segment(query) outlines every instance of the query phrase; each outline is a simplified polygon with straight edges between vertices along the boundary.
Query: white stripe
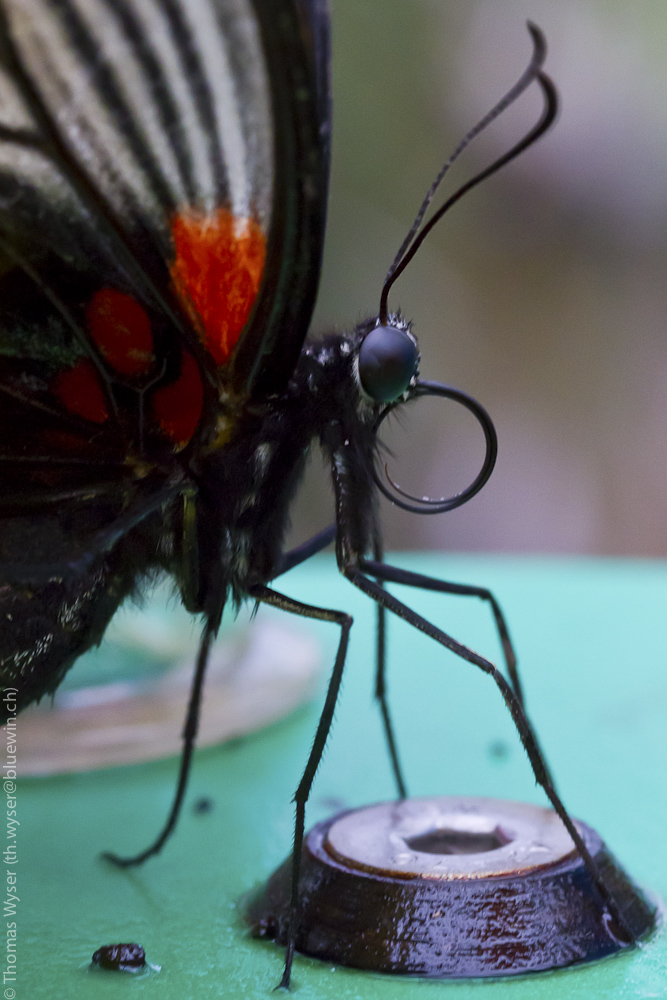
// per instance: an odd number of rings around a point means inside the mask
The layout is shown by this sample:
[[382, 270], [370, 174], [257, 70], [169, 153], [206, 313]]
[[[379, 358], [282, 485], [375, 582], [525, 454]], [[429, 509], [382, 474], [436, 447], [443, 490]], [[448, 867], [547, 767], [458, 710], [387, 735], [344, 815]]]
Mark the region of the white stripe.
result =
[[244, 51], [244, 76], [245, 92], [238, 97], [246, 113], [246, 120], [250, 131], [249, 146], [246, 151], [248, 176], [251, 184], [251, 205], [266, 230], [268, 230], [273, 194], [274, 168], [274, 141], [270, 82], [257, 19], [250, 11], [251, 6], [247, 0], [233, 0], [238, 8], [236, 30]]
[[184, 19], [189, 22], [191, 32], [200, 54], [206, 78], [212, 93], [219, 134], [222, 140], [225, 164], [227, 169], [232, 213], [237, 216], [247, 216], [250, 210], [250, 190], [244, 138], [239, 109], [225, 43], [220, 33], [210, 3], [206, 0], [191, 0], [183, 9]]
[[200, 208], [213, 208], [213, 196], [216, 186], [207, 138], [202, 131], [191, 88], [187, 84], [179, 54], [174, 44], [169, 23], [158, 0], [134, 0], [134, 7], [145, 23], [150, 26], [149, 38], [152, 47], [163, 66], [173, 100], [178, 110], [182, 141], [187, 142], [191, 156], [194, 182], [199, 196]]
[[[137, 124], [138, 129], [144, 133], [145, 137], [167, 183], [174, 193], [176, 203], [183, 202], [185, 195], [181, 185], [177, 162], [169, 144], [165, 139], [155, 103], [140, 62], [138, 62], [131, 46], [117, 21], [103, 5], [92, 0], [77, 4], [82, 19], [91, 35], [96, 39], [98, 47], [103, 54], [104, 60], [109, 66], [119, 91]], [[148, 39], [152, 34], [152, 23], [145, 22], [144, 27]], [[122, 136], [114, 124], [114, 146]], [[96, 119], [86, 113], [92, 124], [96, 124]]]

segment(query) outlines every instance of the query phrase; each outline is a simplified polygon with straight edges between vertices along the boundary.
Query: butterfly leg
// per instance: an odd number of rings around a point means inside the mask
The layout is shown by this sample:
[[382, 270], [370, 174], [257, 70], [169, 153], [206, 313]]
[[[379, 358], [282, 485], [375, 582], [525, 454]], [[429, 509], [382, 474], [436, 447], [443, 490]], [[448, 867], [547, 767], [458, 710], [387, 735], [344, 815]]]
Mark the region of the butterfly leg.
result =
[[183, 748], [176, 790], [170, 812], [161, 832], [150, 846], [136, 855], [125, 857], [109, 852], [102, 853], [101, 857], [118, 867], [125, 868], [140, 865], [150, 857], [159, 853], [176, 826], [187, 786], [198, 727], [201, 699], [206, 668], [211, 645], [217, 633], [217, 623], [209, 620], [205, 625], [199, 649], [183, 733]]
[[502, 648], [510, 684], [519, 703], [524, 707], [524, 696], [518, 673], [516, 654], [511, 640], [507, 623], [499, 604], [492, 592], [486, 588], [470, 585], [453, 583], [414, 573], [398, 567], [387, 565], [376, 557], [375, 561], [365, 560], [360, 561], [361, 568], [376, 579], [384, 582], [402, 584], [440, 593], [479, 598], [488, 603], [491, 609]]
[[[387, 624], [386, 609], [384, 605], [376, 602], [376, 657], [375, 698], [380, 711], [389, 757], [399, 799], [405, 799], [408, 793], [399, 756], [396, 739], [388, 702], [386, 676], [386, 648]], [[380, 533], [377, 529], [374, 544], [374, 556], [378, 565], [382, 565], [383, 549]], [[383, 583], [380, 578], [376, 577], [377, 586], [383, 587]]]
[[[555, 811], [562, 821], [592, 877], [604, 908], [615, 924], [615, 935], [629, 944], [634, 942], [634, 935], [627, 925], [612, 893], [607, 886], [597, 865], [556, 791], [532, 728], [521, 703], [511, 686], [499, 670], [489, 661], [457, 641], [401, 602], [364, 574], [364, 570], [368, 564], [351, 562], [342, 567], [345, 576], [360, 590], [408, 623], [423, 632], [467, 662], [475, 665], [494, 680], [511, 715], [529, 759], [537, 783], [542, 786]], [[375, 575], [384, 572], [378, 564], [372, 562], [370, 571]], [[394, 572], [392, 567], [383, 567], [387, 570], [383, 577], [392, 576]]]
[[[401, 767], [387, 699], [386, 682], [386, 610], [378, 604], [377, 611], [376, 676], [375, 695], [381, 714], [390, 760], [399, 798], [405, 798], [407, 794]], [[274, 575], [274, 579], [326, 548], [336, 538], [336, 524], [323, 530], [298, 547], [284, 554]], [[378, 534], [375, 547], [375, 558], [380, 562], [382, 558], [382, 550], [381, 541]]]
[[295, 947], [299, 899], [299, 883], [301, 856], [305, 827], [305, 809], [329, 733], [339, 692], [347, 651], [350, 630], [353, 620], [351, 616], [343, 612], [314, 607], [297, 601], [263, 586], [255, 586], [249, 594], [257, 600], [297, 615], [338, 624], [341, 628], [341, 636], [324, 703], [309, 756], [301, 779], [294, 796], [295, 810], [295, 824], [291, 881], [290, 913], [284, 972], [278, 988], [288, 989]]
[[206, 616], [195, 667], [182, 737], [183, 745], [175, 794], [167, 819], [160, 833], [149, 847], [135, 855], [123, 857], [111, 852], [103, 852], [102, 858], [121, 868], [138, 866], [159, 852], [175, 829], [182, 807], [189, 778], [199, 725], [199, 720], [204, 682], [211, 646], [218, 632], [223, 611], [225, 589], [220, 578], [211, 588], [212, 597], [209, 607], [202, 607], [198, 600], [199, 582], [199, 556], [197, 539], [196, 511], [194, 490], [186, 487], [182, 492], [182, 552], [181, 593], [185, 606], [195, 612], [203, 611]]
[[[183, 747], [175, 795], [169, 815], [161, 832], [150, 846], [136, 855], [123, 857], [111, 852], [104, 852], [101, 857], [121, 868], [138, 866], [160, 851], [176, 826], [187, 786], [197, 732], [202, 692], [209, 649], [218, 628], [209, 623], [204, 629], [193, 680], [183, 733]], [[286, 554], [282, 559], [289, 564], [278, 572], [285, 572], [329, 544], [335, 534], [335, 529], [332, 525], [300, 547]], [[190, 524], [191, 498], [184, 493], [184, 560], [188, 572], [184, 574], [190, 591], [195, 587], [191, 579], [196, 561], [192, 531], [186, 528]]]
[[334, 541], [336, 534], [336, 525], [332, 524], [315, 535], [299, 546], [283, 554], [271, 579], [275, 579], [285, 573], [294, 568], [321, 551]]
[[[505, 618], [499, 604], [490, 590], [476, 586], [452, 583], [386, 564], [377, 558], [373, 561], [361, 559], [359, 564], [361, 568], [374, 577], [377, 582], [388, 582], [400, 584], [441, 593], [480, 598], [490, 604], [503, 651], [510, 685], [517, 700], [525, 713], [524, 699], [517, 668], [517, 660]], [[541, 747], [540, 752], [546, 772], [552, 785], [555, 785]], [[537, 736], [533, 729], [534, 742], [539, 746]]]

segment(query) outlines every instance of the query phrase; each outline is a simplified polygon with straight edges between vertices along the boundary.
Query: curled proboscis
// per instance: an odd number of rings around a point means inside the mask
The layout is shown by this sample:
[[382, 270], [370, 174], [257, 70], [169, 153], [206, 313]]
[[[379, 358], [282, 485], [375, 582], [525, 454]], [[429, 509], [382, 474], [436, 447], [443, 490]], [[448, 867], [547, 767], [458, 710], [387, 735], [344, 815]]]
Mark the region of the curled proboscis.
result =
[[[462, 491], [448, 498], [433, 499], [416, 497], [404, 491], [393, 482], [385, 468], [387, 479], [395, 493], [391, 491], [381, 479], [376, 469], [373, 470], [374, 481], [380, 490], [391, 502], [405, 510], [421, 514], [436, 514], [451, 510], [464, 504], [479, 492], [488, 480], [494, 468], [497, 456], [497, 437], [494, 425], [487, 411], [474, 398], [455, 388], [431, 381], [419, 381], [411, 392], [411, 398], [427, 396], [438, 396], [454, 400], [462, 405], [474, 415], [484, 432], [486, 448], [483, 464], [478, 474], [470, 485]], [[376, 424], [376, 432], [384, 420], [395, 407], [391, 406], [385, 409]]]

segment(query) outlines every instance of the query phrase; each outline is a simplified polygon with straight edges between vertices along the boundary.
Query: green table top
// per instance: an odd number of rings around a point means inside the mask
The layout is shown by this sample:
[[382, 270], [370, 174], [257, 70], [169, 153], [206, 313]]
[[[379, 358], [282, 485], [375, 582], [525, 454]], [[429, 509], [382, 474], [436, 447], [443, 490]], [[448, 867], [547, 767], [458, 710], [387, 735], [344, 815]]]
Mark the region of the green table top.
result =
[[[139, 871], [117, 873], [96, 859], [102, 848], [132, 853], [153, 838], [172, 798], [175, 760], [44, 779], [18, 778], [17, 979], [2, 986], [8, 1000], [103, 1000], [131, 996], [172, 1000], [269, 997], [280, 977], [282, 957], [276, 945], [250, 940], [238, 916], [237, 899], [269, 874], [289, 852], [292, 827], [291, 795], [298, 781], [319, 711], [316, 704], [254, 736], [198, 754], [180, 828], [161, 854]], [[396, 562], [452, 580], [491, 586], [506, 610], [519, 655], [528, 705], [568, 808], [600, 832], [638, 883], [667, 899], [667, 633], [667, 572], [663, 563], [543, 558], [403, 556]], [[489, 679], [405, 625], [392, 619], [390, 633], [390, 691], [411, 794], [482, 794], [544, 804], [496, 688]], [[393, 789], [372, 694], [374, 616], [370, 602], [339, 577], [330, 558], [322, 557], [284, 577], [283, 589], [297, 598], [353, 612], [355, 621], [343, 694], [330, 744], [316, 782], [308, 814], [308, 825], [344, 808], [391, 798]], [[362, 973], [298, 957], [293, 968], [293, 994], [302, 1000], [383, 998], [401, 1000], [447, 996], [454, 1000], [576, 998], [663, 998], [667, 996], [667, 937], [662, 929], [642, 948], [595, 965], [516, 979], [461, 982], [419, 981]], [[480, 601], [400, 590], [421, 613], [498, 663], [500, 655], [489, 612]], [[138, 940], [160, 971], [137, 977], [89, 969], [90, 955], [100, 944]], [[317, 633], [329, 661], [336, 646], [338, 628], [309, 622], [302, 626]], [[211, 813], [194, 814], [191, 803], [204, 794], [215, 802]]]

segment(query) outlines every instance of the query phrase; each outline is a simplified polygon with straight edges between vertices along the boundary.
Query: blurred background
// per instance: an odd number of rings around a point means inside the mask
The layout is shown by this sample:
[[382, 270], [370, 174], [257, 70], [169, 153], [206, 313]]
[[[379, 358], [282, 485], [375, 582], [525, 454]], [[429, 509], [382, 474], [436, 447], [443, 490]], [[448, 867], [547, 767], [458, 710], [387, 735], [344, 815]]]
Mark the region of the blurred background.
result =
[[[349, 326], [376, 310], [384, 275], [438, 169], [468, 130], [516, 80], [529, 60], [532, 46], [524, 23], [529, 17], [544, 29], [549, 46], [546, 68], [558, 85], [563, 106], [556, 126], [540, 143], [468, 196], [444, 218], [393, 290], [390, 305], [413, 319], [422, 352], [422, 375], [466, 389], [488, 408], [497, 426], [500, 444], [498, 466], [485, 490], [463, 509], [439, 516], [416, 516], [381, 502], [388, 548], [559, 552], [667, 556], [667, 17], [663, 0], [443, 0], [331, 0], [333, 31], [334, 142], [331, 199], [324, 268], [314, 330]], [[483, 455], [482, 436], [472, 418], [442, 400], [416, 403], [382, 435], [393, 451], [390, 473], [405, 490], [437, 497], [459, 491], [475, 476]], [[447, 178], [445, 195], [510, 146], [539, 118], [542, 97], [534, 87], [468, 150]], [[333, 518], [327, 472], [315, 455], [294, 513], [293, 541], [304, 538]]]

